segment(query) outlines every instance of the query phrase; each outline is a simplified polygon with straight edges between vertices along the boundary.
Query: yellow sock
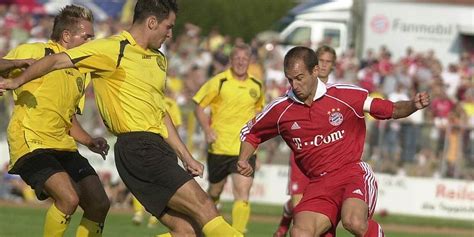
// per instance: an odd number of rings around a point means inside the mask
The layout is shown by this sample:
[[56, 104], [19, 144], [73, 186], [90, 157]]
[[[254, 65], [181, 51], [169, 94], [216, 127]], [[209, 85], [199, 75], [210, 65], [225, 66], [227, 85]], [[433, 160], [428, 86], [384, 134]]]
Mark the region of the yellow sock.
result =
[[43, 236], [46, 237], [62, 237], [68, 226], [70, 222], [71, 216], [72, 215], [67, 215], [62, 212], [58, 209], [57, 208], [54, 203], [53, 203], [49, 209], [48, 209], [45, 220], [44, 228], [44, 232]]
[[152, 228], [156, 226], [159, 222], [159, 220], [154, 216], [150, 216], [148, 222], [147, 227]]
[[77, 229], [76, 233], [76, 237], [101, 237], [102, 235], [104, 224], [102, 223], [98, 223], [90, 220], [84, 217], [82, 217], [82, 219]]
[[22, 191], [23, 197], [24, 198], [26, 202], [31, 202], [36, 201], [36, 195], [33, 189], [29, 186], [25, 186]]
[[143, 213], [144, 208], [142, 204], [139, 202], [137, 198], [133, 196], [132, 201], [133, 208], [135, 213]]
[[171, 237], [173, 236], [169, 233], [165, 233], [165, 234], [156, 235], [156, 237]]
[[232, 212], [232, 227], [233, 227], [237, 230], [243, 233], [246, 231], [246, 227], [249, 219], [250, 213], [250, 204], [246, 201], [238, 200], [234, 202]]
[[220, 237], [224, 236], [229, 237], [243, 237], [242, 233], [241, 233], [232, 227], [226, 222], [222, 216], [218, 216], [213, 219], [207, 223], [206, 223], [202, 229], [203, 232], [206, 237]]

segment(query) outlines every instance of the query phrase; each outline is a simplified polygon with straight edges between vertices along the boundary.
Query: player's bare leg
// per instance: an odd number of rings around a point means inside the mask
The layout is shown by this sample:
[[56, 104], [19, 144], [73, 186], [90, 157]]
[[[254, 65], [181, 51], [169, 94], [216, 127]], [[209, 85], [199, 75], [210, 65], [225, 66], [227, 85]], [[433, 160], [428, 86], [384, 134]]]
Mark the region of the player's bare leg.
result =
[[290, 233], [292, 237], [310, 237], [319, 236], [328, 231], [332, 226], [330, 221], [328, 217], [322, 214], [308, 211], [303, 211], [297, 213], [294, 217], [294, 223], [291, 229]]
[[171, 198], [167, 206], [171, 209], [184, 214], [188, 216], [202, 228], [202, 232], [207, 236], [219, 236], [240, 237], [242, 235], [228, 224], [219, 214], [213, 202], [205, 192], [201, 188], [193, 178], [181, 186]]
[[355, 198], [349, 198], [344, 201], [341, 211], [341, 218], [344, 228], [356, 236], [362, 237], [366, 233], [368, 225], [368, 208], [367, 204], [363, 201], [359, 199]]
[[164, 214], [159, 218], [162, 223], [170, 229], [169, 233], [172, 236], [203, 236], [201, 229], [196, 222], [191, 219], [187, 216], [171, 209], [168, 209], [165, 214]]
[[232, 226], [236, 229], [242, 233], [246, 233], [246, 228], [250, 215], [250, 205], [248, 201], [249, 200], [250, 190], [253, 183], [253, 177], [244, 176], [237, 173], [230, 174], [232, 178], [234, 202], [232, 212]]
[[224, 187], [226, 183], [227, 178], [226, 178], [221, 181], [217, 183], [209, 183], [208, 192], [209, 195], [213, 201], [216, 206], [216, 207], [219, 211], [221, 205], [220, 202], [220, 196], [223, 191]]
[[84, 216], [90, 220], [97, 222], [104, 223], [108, 211], [110, 207], [110, 202], [106, 193], [98, 177], [94, 175], [90, 175], [77, 183], [77, 186], [80, 192], [80, 202], [79, 204], [84, 211]]
[[79, 197], [69, 176], [66, 172], [58, 172], [49, 177], [44, 184], [44, 189], [54, 201], [52, 205], [48, 210], [46, 215], [44, 227], [44, 236], [50, 236], [54, 237], [63, 235], [69, 224], [71, 215], [74, 213], [79, 203]]
[[83, 217], [79, 226], [76, 233], [76, 236], [101, 236], [103, 230], [104, 224], [108, 211], [110, 207], [110, 202], [106, 193], [98, 176], [91, 175], [84, 178], [78, 182], [76, 186], [79, 191], [80, 197], [80, 202], [79, 204], [84, 211]]

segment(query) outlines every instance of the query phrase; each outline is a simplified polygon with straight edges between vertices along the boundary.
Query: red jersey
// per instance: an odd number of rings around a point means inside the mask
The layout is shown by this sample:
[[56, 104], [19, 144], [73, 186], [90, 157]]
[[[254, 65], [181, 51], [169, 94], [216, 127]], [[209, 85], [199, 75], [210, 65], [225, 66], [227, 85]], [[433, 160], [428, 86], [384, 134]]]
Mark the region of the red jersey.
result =
[[297, 98], [291, 90], [286, 96], [278, 98], [271, 103], [241, 130], [241, 140], [248, 142], [255, 147], [259, 144], [273, 137], [280, 135], [295, 154], [295, 160], [298, 166], [307, 177], [313, 179], [338, 169], [346, 165], [360, 162], [365, 140], [366, 129], [364, 115], [364, 103], [366, 108], [365, 111], [376, 111], [374, 103], [366, 105], [366, 100], [371, 103], [373, 99], [369, 98], [367, 90], [352, 85], [336, 84], [327, 86], [319, 80], [312, 106], [306, 105]]

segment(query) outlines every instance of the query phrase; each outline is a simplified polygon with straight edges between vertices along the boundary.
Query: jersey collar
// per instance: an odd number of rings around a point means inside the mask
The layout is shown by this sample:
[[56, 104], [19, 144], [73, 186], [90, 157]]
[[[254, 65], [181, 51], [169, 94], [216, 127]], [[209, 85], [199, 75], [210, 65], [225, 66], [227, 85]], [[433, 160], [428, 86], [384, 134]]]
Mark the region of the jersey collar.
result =
[[121, 32], [121, 36], [122, 35], [129, 41], [130, 45], [134, 45], [132, 46], [136, 45], [136, 42], [132, 35], [128, 32], [128, 31], [124, 30]]
[[47, 44], [48, 43], [49, 44], [53, 47], [55, 48], [52, 50], [58, 50], [55, 53], [66, 51], [66, 48], [65, 48], [60, 44], [59, 43], [52, 40], [48, 40]]
[[[318, 78], [317, 77], [318, 82], [315, 95], [313, 99], [313, 101], [315, 101], [325, 95], [327, 91], [326, 85]], [[287, 94], [288, 97], [294, 101], [301, 104], [305, 104], [304, 102], [298, 99], [291, 88], [290, 88]]]
[[[232, 71], [230, 67], [229, 68], [225, 70], [225, 77], [230, 79], [231, 77], [234, 80], [238, 80], [238, 79], [234, 77]], [[251, 77], [249, 73], [247, 73], [247, 77], [242, 81], [244, 81], [250, 78]]]

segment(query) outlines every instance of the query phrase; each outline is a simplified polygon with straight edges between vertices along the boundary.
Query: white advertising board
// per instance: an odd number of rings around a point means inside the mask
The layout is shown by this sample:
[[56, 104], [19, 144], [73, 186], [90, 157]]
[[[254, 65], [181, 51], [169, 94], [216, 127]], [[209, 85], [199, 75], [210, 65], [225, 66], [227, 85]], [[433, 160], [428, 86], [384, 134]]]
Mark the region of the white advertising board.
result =
[[389, 213], [395, 213], [422, 216], [450, 218], [461, 219], [474, 220], [474, 183], [470, 181], [444, 179], [428, 178], [406, 177], [383, 174], [376, 174], [379, 186], [378, 201], [376, 211], [385, 210]]
[[460, 46], [459, 31], [461, 27], [470, 27], [474, 26], [474, 7], [463, 5], [457, 5], [405, 2], [367, 1], [364, 23], [364, 53], [369, 48], [378, 51], [382, 45], [386, 45], [392, 54], [392, 60], [398, 60], [400, 57], [405, 56], [406, 48], [410, 45], [416, 52], [426, 52], [429, 50], [434, 50], [439, 58], [445, 66], [449, 63], [454, 63], [458, 61]]

